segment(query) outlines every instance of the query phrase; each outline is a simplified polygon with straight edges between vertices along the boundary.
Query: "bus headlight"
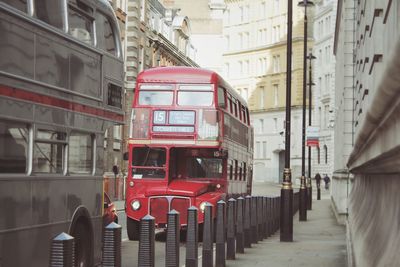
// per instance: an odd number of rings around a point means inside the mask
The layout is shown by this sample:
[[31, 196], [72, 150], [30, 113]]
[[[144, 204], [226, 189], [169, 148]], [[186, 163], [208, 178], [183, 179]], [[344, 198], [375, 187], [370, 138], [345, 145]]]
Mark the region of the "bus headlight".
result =
[[216, 186], [217, 189], [220, 189], [221, 187], [220, 183], [219, 185], [218, 183]]
[[132, 181], [129, 182], [130, 187], [133, 187], [134, 186], [134, 182]]
[[207, 204], [207, 202], [202, 202], [199, 206], [201, 212], [204, 213], [205, 209], [205, 207]]
[[139, 200], [135, 200], [131, 202], [131, 206], [134, 211], [139, 210], [141, 206], [141, 205]]

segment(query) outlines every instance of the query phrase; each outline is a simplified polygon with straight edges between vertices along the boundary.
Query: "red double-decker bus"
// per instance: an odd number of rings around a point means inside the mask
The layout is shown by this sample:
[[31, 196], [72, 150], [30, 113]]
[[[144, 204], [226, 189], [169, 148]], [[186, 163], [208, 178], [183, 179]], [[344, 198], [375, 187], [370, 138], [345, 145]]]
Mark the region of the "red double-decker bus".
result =
[[[129, 172], [126, 187], [126, 202], [127, 228], [129, 239], [135, 240], [139, 237], [139, 220], [148, 213], [155, 217], [157, 227], [165, 227], [168, 211], [174, 209], [180, 212], [181, 225], [186, 225], [187, 208], [194, 205], [203, 212], [206, 202], [216, 205], [219, 200], [234, 196], [250, 194], [252, 178], [253, 131], [250, 125], [249, 112], [246, 102], [214, 71], [188, 67], [161, 67], [147, 70], [139, 74], [133, 104], [131, 130], [129, 144]], [[199, 223], [203, 223], [203, 214], [199, 211]]]

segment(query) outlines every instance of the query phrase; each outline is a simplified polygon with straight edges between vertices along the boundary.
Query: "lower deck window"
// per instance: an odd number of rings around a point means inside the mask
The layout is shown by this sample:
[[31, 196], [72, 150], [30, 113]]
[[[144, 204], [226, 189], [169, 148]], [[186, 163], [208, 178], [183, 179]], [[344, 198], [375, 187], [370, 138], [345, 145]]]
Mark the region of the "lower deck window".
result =
[[62, 173], [64, 168], [64, 154], [66, 142], [66, 133], [48, 130], [38, 130], [34, 144], [33, 155], [33, 171], [41, 173]]
[[27, 169], [27, 162], [28, 140], [28, 128], [26, 124], [20, 123], [16, 123], [8, 121], [2, 121], [1, 119], [0, 124], [0, 173], [25, 173]]
[[69, 166], [68, 168], [70, 173], [79, 174], [88, 174], [92, 172], [93, 160], [93, 139], [90, 134], [78, 133], [72, 133], [69, 138]]

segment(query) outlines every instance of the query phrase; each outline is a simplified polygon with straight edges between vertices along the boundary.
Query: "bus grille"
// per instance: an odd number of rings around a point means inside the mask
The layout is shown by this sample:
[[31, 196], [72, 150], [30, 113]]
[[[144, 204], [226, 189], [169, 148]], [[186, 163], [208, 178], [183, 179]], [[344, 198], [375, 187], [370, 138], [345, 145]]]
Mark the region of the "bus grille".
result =
[[171, 206], [171, 210], [174, 209], [180, 213], [180, 223], [183, 224], [187, 224], [187, 210], [189, 207], [190, 203], [189, 199], [179, 198], [174, 198], [172, 201]]
[[167, 219], [168, 207], [169, 207], [167, 198], [162, 197], [160, 198], [151, 198], [150, 201], [150, 215], [154, 217], [155, 217], [155, 222], [159, 224], [160, 223], [167, 223]]

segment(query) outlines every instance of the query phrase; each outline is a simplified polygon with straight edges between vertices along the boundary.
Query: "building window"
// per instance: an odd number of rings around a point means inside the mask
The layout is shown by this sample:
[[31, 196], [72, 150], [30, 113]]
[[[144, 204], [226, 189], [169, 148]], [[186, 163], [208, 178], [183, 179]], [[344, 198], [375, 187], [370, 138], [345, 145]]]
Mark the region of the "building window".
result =
[[255, 152], [255, 156], [256, 158], [260, 158], [260, 142], [258, 141], [256, 141]]
[[278, 105], [278, 95], [279, 89], [278, 84], [274, 84], [273, 86], [274, 92], [274, 106], [277, 107]]
[[277, 130], [278, 125], [277, 122], [278, 124], [277, 119], [278, 118], [273, 118], [274, 124], [274, 132], [277, 132], [278, 128]]
[[279, 4], [280, 0], [275, 0], [274, 3], [274, 14], [277, 15], [279, 14], [280, 7]]
[[263, 158], [266, 159], [267, 157], [267, 142], [265, 141], [262, 142], [263, 152]]
[[248, 96], [248, 88], [243, 88], [243, 96], [247, 102]]
[[145, 20], [145, 0], [141, 0], [140, 3], [140, 21], [144, 22]]
[[263, 133], [264, 131], [264, 119], [260, 119], [260, 126], [259, 133]]
[[266, 3], [264, 2], [262, 2], [260, 6], [260, 19], [264, 19], [266, 16]]
[[278, 73], [280, 70], [280, 56], [278, 55], [274, 56], [273, 57], [273, 71], [274, 73]]
[[229, 63], [225, 63], [225, 69], [224, 73], [225, 71], [225, 76], [228, 77], [230, 77], [230, 64]]
[[328, 162], [328, 150], [326, 145], [324, 145], [324, 149], [325, 163], [326, 165]]
[[265, 102], [264, 104], [265, 92], [265, 88], [266, 87], [262, 86], [260, 88], [260, 109], [264, 109], [264, 106]]

